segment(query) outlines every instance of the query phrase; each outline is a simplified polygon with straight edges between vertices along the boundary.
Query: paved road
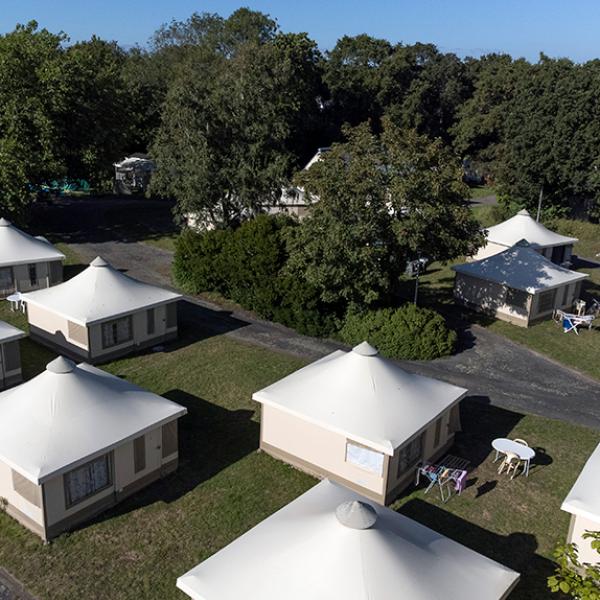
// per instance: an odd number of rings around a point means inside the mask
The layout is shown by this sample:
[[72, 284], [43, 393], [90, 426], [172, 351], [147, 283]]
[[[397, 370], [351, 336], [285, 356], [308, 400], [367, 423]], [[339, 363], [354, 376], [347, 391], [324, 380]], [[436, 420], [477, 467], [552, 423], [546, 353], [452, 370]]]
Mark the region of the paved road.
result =
[[32, 596], [28, 594], [19, 582], [1, 567], [0, 568], [0, 600], [34, 600]]
[[[600, 383], [559, 365], [479, 326], [469, 326], [461, 335], [464, 350], [451, 357], [428, 362], [402, 362], [406, 369], [446, 380], [469, 389], [471, 394], [506, 408], [558, 418], [600, 429]], [[241, 340], [312, 359], [322, 356], [339, 346], [333, 342], [319, 340], [300, 335], [286, 327], [255, 319], [244, 313], [231, 314], [201, 300], [188, 297], [181, 316], [209, 334], [224, 334]], [[164, 286], [171, 286], [170, 269], [172, 256], [169, 252], [138, 242], [103, 241], [105, 242], [73, 244], [74, 250], [86, 261], [100, 254], [116, 267], [124, 270], [138, 279]]]

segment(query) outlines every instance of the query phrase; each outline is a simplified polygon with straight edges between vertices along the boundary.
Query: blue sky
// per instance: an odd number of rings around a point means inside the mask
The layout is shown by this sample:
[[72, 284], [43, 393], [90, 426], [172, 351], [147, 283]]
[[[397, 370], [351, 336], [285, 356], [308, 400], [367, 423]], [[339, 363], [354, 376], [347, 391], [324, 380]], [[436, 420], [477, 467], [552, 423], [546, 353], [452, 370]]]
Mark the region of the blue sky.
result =
[[452, 51], [462, 56], [501, 51], [535, 60], [541, 50], [552, 57], [565, 56], [577, 61], [600, 57], [600, 2], [596, 0], [441, 0], [284, 0], [229, 1], [155, 0], [136, 1], [128, 0], [0, 0], [0, 33], [11, 31], [17, 22], [26, 22], [33, 19], [52, 31], [64, 30], [73, 40], [87, 39], [94, 33], [101, 37], [115, 40], [124, 45], [143, 44], [160, 24], [173, 19], [185, 19], [195, 11], [217, 12], [225, 17], [242, 4], [265, 12], [276, 18], [284, 31], [306, 31], [324, 49], [331, 48], [340, 35], [365, 33], [397, 42], [433, 42], [445, 51]]

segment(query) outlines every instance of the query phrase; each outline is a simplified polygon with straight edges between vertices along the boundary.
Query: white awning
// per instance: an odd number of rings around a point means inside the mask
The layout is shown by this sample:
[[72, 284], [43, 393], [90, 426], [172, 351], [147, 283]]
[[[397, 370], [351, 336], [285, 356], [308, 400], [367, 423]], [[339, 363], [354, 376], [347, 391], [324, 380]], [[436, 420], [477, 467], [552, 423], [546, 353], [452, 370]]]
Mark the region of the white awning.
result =
[[502, 600], [519, 580], [518, 573], [398, 513], [375, 504], [348, 489], [325, 480], [274, 514], [178, 579], [176, 586], [194, 600], [394, 600], [401, 598], [409, 600]]
[[0, 267], [32, 263], [64, 260], [65, 256], [50, 244], [45, 238], [39, 237], [34, 237], [24, 232], [17, 228], [4, 218], [0, 218]]
[[514, 216], [503, 222], [496, 225], [492, 226], [487, 229], [487, 240], [496, 244], [502, 245], [508, 248], [514, 245], [520, 240], [525, 239], [531, 245], [538, 248], [543, 248], [574, 244], [579, 239], [560, 235], [548, 229], [543, 225], [532, 218], [527, 210], [521, 210]]
[[525, 241], [521, 240], [514, 246], [484, 259], [453, 266], [454, 271], [476, 278], [497, 283], [533, 294], [586, 279], [588, 274], [572, 271], [554, 263], [535, 250]]
[[36, 484], [73, 468], [84, 461], [101, 454], [126, 441], [185, 414], [186, 408], [85, 363], [78, 365], [67, 359], [60, 357], [49, 363], [45, 371], [32, 379], [14, 388], [0, 393], [0, 460]]
[[425, 428], [466, 394], [467, 390], [435, 379], [406, 372], [396, 363], [380, 356], [377, 351], [364, 341], [350, 352], [337, 351], [297, 371], [253, 395], [253, 399], [263, 404], [273, 406], [321, 426], [333, 430], [389, 455], [393, 455], [395, 448], [399, 447]]
[[180, 294], [138, 281], [120, 272], [98, 256], [85, 270], [68, 281], [52, 287], [22, 294], [23, 301], [51, 311], [79, 324], [86, 325], [127, 314], [143, 309], [174, 301], [181, 298]]
[[561, 506], [562, 510], [600, 523], [600, 443], [589, 458], [574, 485]]
[[21, 330], [3, 321], [0, 321], [0, 343], [5, 343], [16, 340], [26, 337], [26, 334]]

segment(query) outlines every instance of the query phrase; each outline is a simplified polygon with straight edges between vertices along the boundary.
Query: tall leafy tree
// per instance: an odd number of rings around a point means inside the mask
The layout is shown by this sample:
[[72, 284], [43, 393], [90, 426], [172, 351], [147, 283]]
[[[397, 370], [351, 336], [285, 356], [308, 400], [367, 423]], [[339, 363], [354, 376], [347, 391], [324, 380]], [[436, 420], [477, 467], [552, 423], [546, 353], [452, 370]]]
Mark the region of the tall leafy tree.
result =
[[64, 76], [64, 59], [61, 47], [67, 38], [62, 34], [53, 34], [44, 29], [38, 29], [37, 23], [33, 21], [25, 25], [18, 25], [14, 31], [0, 37], [0, 204], [4, 212], [17, 216], [22, 215], [31, 200], [30, 183], [37, 183], [65, 172], [65, 165], [61, 155], [59, 118], [65, 111], [65, 102], [68, 80]]
[[346, 143], [337, 144], [307, 171], [301, 172], [297, 180], [309, 194], [318, 198], [310, 214], [295, 231], [291, 244], [289, 266], [292, 272], [318, 290], [323, 301], [332, 305], [353, 305], [364, 307], [382, 301], [391, 293], [399, 259], [388, 207], [387, 176], [383, 167], [380, 141], [371, 131], [369, 125], [365, 123], [353, 129], [345, 128]]

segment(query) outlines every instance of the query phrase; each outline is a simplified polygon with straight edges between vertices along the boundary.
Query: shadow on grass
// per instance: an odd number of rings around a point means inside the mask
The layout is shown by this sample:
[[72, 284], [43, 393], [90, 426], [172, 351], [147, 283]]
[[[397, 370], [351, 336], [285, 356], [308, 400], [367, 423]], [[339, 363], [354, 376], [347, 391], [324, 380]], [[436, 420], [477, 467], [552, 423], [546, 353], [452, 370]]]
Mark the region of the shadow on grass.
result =
[[412, 499], [401, 507], [399, 512], [468, 547], [520, 573], [521, 579], [514, 591], [509, 596], [510, 600], [537, 600], [551, 597], [559, 600], [561, 596], [550, 594], [546, 584], [547, 578], [553, 574], [555, 566], [553, 562], [537, 554], [538, 543], [534, 535], [517, 532], [505, 536], [491, 532], [434, 505], [419, 499]]
[[130, 242], [158, 238], [179, 232], [173, 221], [172, 211], [174, 203], [168, 200], [147, 199], [142, 197], [133, 197], [103, 196], [99, 197], [73, 198], [63, 197], [34, 205], [30, 226], [32, 230], [45, 236], [57, 238], [67, 243], [94, 243], [115, 240]]
[[94, 522], [100, 522], [158, 502], [170, 503], [177, 500], [220, 472], [259, 448], [260, 424], [253, 420], [254, 410], [228, 410], [182, 390], [174, 389], [164, 394], [165, 397], [188, 408], [188, 414], [179, 420], [179, 466], [177, 471], [151, 484], [90, 521], [81, 525], [82, 529]]

